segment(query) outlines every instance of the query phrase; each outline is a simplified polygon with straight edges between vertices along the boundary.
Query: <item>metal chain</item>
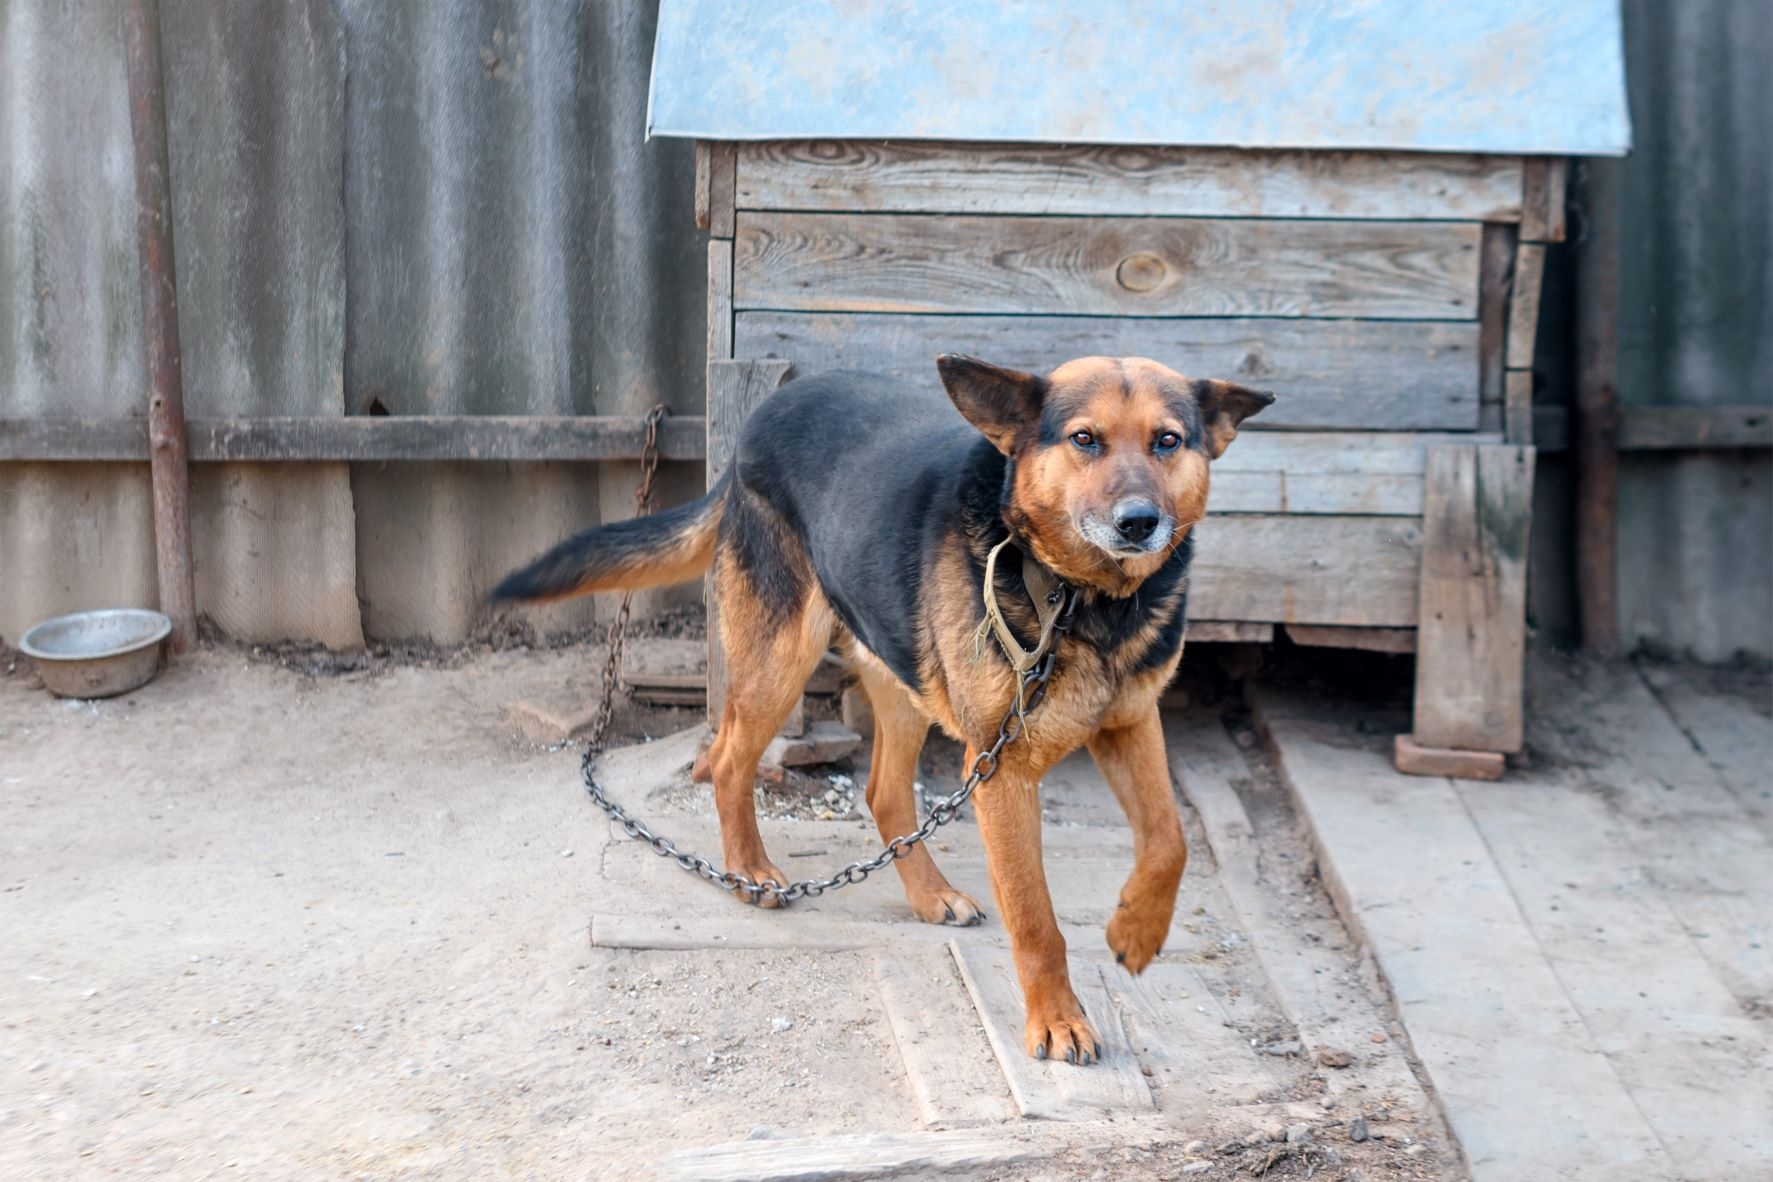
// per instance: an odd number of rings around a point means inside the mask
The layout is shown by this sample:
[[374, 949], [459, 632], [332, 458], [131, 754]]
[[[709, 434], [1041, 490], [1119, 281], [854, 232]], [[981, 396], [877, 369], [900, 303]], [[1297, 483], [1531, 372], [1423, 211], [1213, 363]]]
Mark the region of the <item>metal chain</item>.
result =
[[[954, 821], [975, 790], [997, 772], [1003, 749], [1027, 731], [1027, 717], [1044, 699], [1055, 664], [1058, 639], [1071, 628], [1079, 600], [1075, 587], [1063, 587], [1064, 606], [1038, 661], [1020, 677], [1017, 693], [1002, 718], [994, 744], [976, 757], [962, 787], [933, 806], [917, 831], [891, 839], [875, 857], [852, 863], [828, 878], [799, 880], [782, 886], [770, 880], [759, 883], [742, 874], [718, 869], [703, 856], [679, 850], [672, 839], [655, 833], [606, 794], [594, 775], [597, 758], [603, 753], [614, 700], [632, 595], [626, 593], [609, 632], [609, 654], [603, 677], [602, 696], [581, 761], [581, 774], [588, 797], [622, 827], [629, 837], [644, 841], [656, 854], [672, 859], [682, 868], [726, 890], [740, 892], [755, 904], [771, 899], [781, 904], [859, 883], [929, 839], [940, 828]], [[657, 430], [666, 410], [658, 405], [647, 416], [648, 431], [637, 503], [638, 515], [649, 513], [651, 484], [657, 465]]]

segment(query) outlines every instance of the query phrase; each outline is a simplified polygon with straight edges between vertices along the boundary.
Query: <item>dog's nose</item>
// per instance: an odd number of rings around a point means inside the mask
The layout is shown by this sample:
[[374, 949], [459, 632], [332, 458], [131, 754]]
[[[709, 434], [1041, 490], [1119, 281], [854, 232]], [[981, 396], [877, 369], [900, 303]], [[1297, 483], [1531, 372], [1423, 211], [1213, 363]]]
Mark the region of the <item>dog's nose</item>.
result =
[[1142, 543], [1152, 535], [1161, 522], [1161, 515], [1157, 507], [1149, 501], [1138, 499], [1130, 499], [1115, 505], [1114, 524], [1120, 536], [1129, 542]]

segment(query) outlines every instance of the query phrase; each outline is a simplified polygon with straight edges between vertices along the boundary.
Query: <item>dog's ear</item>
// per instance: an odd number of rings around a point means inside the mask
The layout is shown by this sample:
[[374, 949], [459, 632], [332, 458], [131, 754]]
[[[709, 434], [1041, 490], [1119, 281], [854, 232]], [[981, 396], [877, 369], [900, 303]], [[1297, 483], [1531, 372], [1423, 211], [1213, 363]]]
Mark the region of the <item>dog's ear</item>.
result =
[[937, 367], [948, 395], [962, 415], [1006, 455], [1011, 454], [1019, 434], [1038, 423], [1045, 383], [1034, 375], [992, 365], [968, 356], [944, 354], [937, 358]]
[[1195, 392], [1211, 457], [1217, 460], [1236, 437], [1239, 424], [1245, 419], [1260, 412], [1274, 401], [1275, 396], [1270, 392], [1255, 390], [1222, 380], [1203, 380], [1197, 382]]

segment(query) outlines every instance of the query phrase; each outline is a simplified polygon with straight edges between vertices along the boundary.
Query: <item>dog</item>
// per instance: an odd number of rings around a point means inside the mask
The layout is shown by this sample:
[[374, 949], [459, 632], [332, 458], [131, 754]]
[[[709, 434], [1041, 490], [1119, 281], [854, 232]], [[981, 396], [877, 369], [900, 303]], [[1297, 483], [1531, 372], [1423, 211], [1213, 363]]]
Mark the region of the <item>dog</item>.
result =
[[[1183, 655], [1192, 528], [1206, 515], [1211, 467], [1247, 419], [1274, 401], [1272, 394], [1224, 381], [1190, 379], [1148, 358], [1082, 358], [1040, 377], [954, 354], [935, 359], [945, 394], [858, 371], [808, 375], [777, 388], [749, 417], [729, 472], [698, 501], [581, 533], [506, 578], [493, 593], [497, 601], [536, 601], [685, 582], [711, 569], [730, 684], [710, 758], [726, 868], [757, 881], [790, 882], [764, 849], [752, 801], [759, 757], [787, 718], [824, 651], [839, 642], [874, 711], [875, 731], [866, 799], [884, 840], [918, 828], [913, 780], [931, 723], [967, 744], [966, 766], [991, 745], [1020, 682], [1004, 650], [985, 640], [983, 589], [988, 554], [1007, 539], [992, 580], [1002, 620], [1023, 648], [1034, 648], [1041, 624], [1026, 585], [1060, 580], [1078, 594], [1073, 625], [1056, 640], [1056, 664], [1043, 702], [973, 797], [994, 891], [1026, 1003], [1025, 1047], [1031, 1055], [1085, 1065], [1101, 1059], [1100, 1041], [1074, 992], [1041, 858], [1040, 777], [1075, 749], [1087, 746], [1133, 827], [1135, 860], [1105, 934], [1117, 960], [1136, 975], [1161, 951], [1188, 855], [1168, 768], [1157, 702]], [[895, 863], [913, 912], [925, 922], [971, 926], [985, 918], [979, 902], [951, 886], [921, 843]]]

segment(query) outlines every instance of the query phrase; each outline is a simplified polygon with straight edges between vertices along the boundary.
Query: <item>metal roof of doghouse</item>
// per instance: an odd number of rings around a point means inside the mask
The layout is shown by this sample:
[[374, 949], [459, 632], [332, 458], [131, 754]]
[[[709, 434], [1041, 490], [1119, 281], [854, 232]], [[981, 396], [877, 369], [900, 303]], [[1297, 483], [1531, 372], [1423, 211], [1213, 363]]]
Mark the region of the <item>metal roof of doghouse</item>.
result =
[[648, 121], [649, 134], [720, 140], [845, 138], [1617, 155], [1630, 147], [1618, 0], [1175, 0], [1035, 0], [1014, 4], [977, 0], [661, 0]]

